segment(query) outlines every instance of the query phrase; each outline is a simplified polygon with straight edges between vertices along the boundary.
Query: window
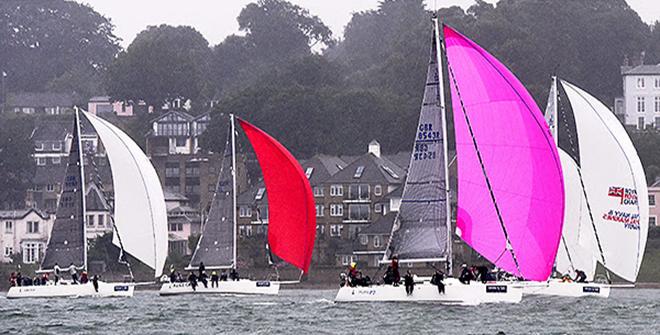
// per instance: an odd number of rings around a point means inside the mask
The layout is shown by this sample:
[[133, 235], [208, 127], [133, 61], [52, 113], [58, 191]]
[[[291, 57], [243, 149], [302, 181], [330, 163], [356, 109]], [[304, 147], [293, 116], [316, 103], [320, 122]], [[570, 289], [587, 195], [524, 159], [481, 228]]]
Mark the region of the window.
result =
[[42, 142], [40, 142], [35, 144], [35, 151], [43, 151], [44, 149], [44, 143]]
[[654, 82], [654, 86], [656, 89], [660, 89], [660, 78], [655, 78]]
[[188, 194], [195, 194], [199, 193], [199, 185], [186, 185], [185, 190], [187, 195]]
[[341, 257], [342, 261], [342, 265], [348, 266], [348, 265], [352, 263], [352, 256], [344, 255], [342, 256]]
[[369, 220], [370, 216], [370, 205], [366, 204], [350, 204], [348, 207], [348, 218], [349, 220], [360, 221], [365, 221]]
[[637, 111], [640, 113], [644, 113], [645, 111], [645, 97], [637, 97]]
[[171, 224], [170, 225], [170, 231], [183, 231], [183, 223], [173, 223]]
[[54, 185], [52, 184], [47, 184], [46, 187], [46, 191], [49, 192], [54, 192]]
[[250, 207], [245, 206], [241, 206], [239, 210], [239, 216], [242, 217], [251, 217], [252, 215], [252, 211]]
[[39, 222], [35, 221], [28, 221], [27, 224], [27, 233], [33, 234], [38, 233], [39, 233]]
[[40, 166], [45, 166], [46, 164], [46, 158], [41, 157], [37, 157], [36, 160], [37, 165]]
[[349, 185], [348, 194], [348, 199], [351, 200], [367, 200], [369, 199], [370, 189], [369, 185], [365, 184], [352, 184], [354, 185]]
[[641, 77], [637, 78], [637, 88], [638, 88], [642, 89], [645, 88], [645, 78]]
[[5, 233], [8, 234], [13, 234], [13, 221], [5, 221]]
[[639, 130], [643, 130], [645, 127], [645, 118], [643, 117], [639, 117], [638, 120], [638, 128]]
[[253, 232], [252, 226], [249, 226], [249, 225], [245, 227], [245, 235], [249, 237], [252, 236]]
[[380, 204], [375, 204], [374, 207], [374, 212], [377, 213], [381, 213], [382, 211], [382, 205]]
[[245, 228], [242, 224], [240, 227], [239, 225], [239, 235], [241, 236], [245, 236]]
[[377, 196], [381, 196], [382, 194], [382, 187], [381, 185], [378, 185], [374, 186], [374, 195]]
[[339, 217], [343, 216], [343, 205], [341, 204], [331, 204], [330, 207], [330, 216]]
[[104, 227], [106, 225], [105, 220], [105, 215], [101, 214], [99, 214], [98, 217], [98, 221], [97, 223], [99, 227]]
[[324, 196], [324, 190], [322, 186], [315, 186], [313, 189], [314, 196], [316, 197], [320, 197]]
[[60, 151], [62, 149], [62, 145], [60, 141], [52, 143], [52, 150], [55, 151]]
[[93, 215], [87, 215], [87, 226], [89, 227], [93, 227], [95, 224], [95, 216]]
[[375, 248], [381, 247], [382, 243], [381, 241], [381, 237], [377, 235], [375, 235], [373, 240], [373, 244]]
[[314, 170], [314, 168], [312, 167], [308, 167], [305, 172], [305, 174], [308, 180], [311, 177]]
[[660, 113], [660, 96], [656, 96], [655, 98], [654, 96], [654, 112], [659, 113]]
[[318, 233], [316, 234], [323, 235], [324, 235], [325, 231], [325, 225], [321, 224], [322, 225], [317, 225], [317, 229]]
[[9, 246], [6, 246], [4, 249], [4, 256], [7, 257], [11, 256], [13, 253], [13, 247]]
[[656, 129], [660, 129], [660, 117], [657, 117], [656, 115], [655, 120], [655, 127]]
[[368, 236], [366, 235], [361, 235], [360, 238], [360, 243], [363, 245], [367, 245], [368, 243]]
[[35, 263], [39, 261], [39, 257], [43, 250], [43, 248], [42, 244], [38, 243], [25, 243], [23, 246], [23, 262], [27, 264], [31, 264]]
[[189, 177], [195, 177], [200, 175], [199, 165], [189, 165], [187, 166], [186, 167], [186, 176]]
[[341, 237], [343, 229], [343, 225], [331, 225], [330, 230], [330, 236], [333, 237]]
[[330, 195], [333, 196], [343, 196], [343, 185], [331, 185], [330, 190]]
[[177, 137], [175, 141], [176, 146], [179, 147], [185, 147], [187, 142], [187, 139], [184, 137]]
[[316, 217], [323, 217], [324, 215], [324, 205], [320, 204], [322, 205], [317, 204], [315, 207], [316, 207]]
[[179, 193], [181, 189], [180, 190], [180, 185], [167, 185], [166, 188], [169, 191], [173, 193]]
[[59, 165], [61, 162], [61, 157], [57, 156], [59, 157], [52, 157], [51, 162], [52, 160], [52, 164], [57, 165]]
[[263, 188], [259, 188], [255, 196], [255, 200], [259, 200], [263, 199], [263, 197], [265, 192], [265, 188], [261, 187]]
[[358, 166], [356, 169], [354, 176], [354, 178], [358, 179], [361, 178], [362, 175], [364, 171], [365, 167], [363, 166]]
[[179, 177], [180, 172], [178, 163], [167, 163], [166, 165], [166, 169], [165, 171], [166, 177]]
[[656, 201], [655, 196], [654, 194], [651, 194], [647, 197], [649, 197], [649, 206], [654, 206], [656, 205]]
[[381, 168], [389, 174], [392, 178], [398, 179], [401, 177], [398, 174], [393, 171], [390, 167], [383, 165], [381, 165]]

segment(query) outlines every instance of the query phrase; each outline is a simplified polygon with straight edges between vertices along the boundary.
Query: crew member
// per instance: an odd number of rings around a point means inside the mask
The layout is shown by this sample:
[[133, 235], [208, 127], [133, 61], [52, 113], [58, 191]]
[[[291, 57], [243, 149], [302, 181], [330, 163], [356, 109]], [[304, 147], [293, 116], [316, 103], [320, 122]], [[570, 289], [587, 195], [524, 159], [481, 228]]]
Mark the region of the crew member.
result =
[[438, 291], [441, 295], [445, 293], [445, 285], [443, 282], [444, 278], [444, 274], [441, 271], [437, 270], [434, 274], [431, 279], [431, 284], [435, 285], [438, 287]]
[[229, 277], [232, 281], [238, 281], [239, 279], [239, 275], [235, 268], [232, 268], [230, 272]]
[[357, 282], [358, 275], [359, 273], [357, 269], [357, 263], [352, 261], [347, 272], [349, 286], [354, 287], [356, 286]]
[[208, 279], [207, 281], [208, 276], [205, 271], [202, 271], [200, 275], [199, 276], [199, 280], [204, 286], [204, 288], [208, 288]]
[[407, 295], [412, 295], [412, 294], [414, 290], [414, 284], [415, 286], [414, 279], [412, 274], [409, 269], [406, 273], [405, 277], [404, 275], [404, 280], [405, 288]]
[[59, 266], [57, 262], [56, 262], [53, 268], [53, 271], [55, 276], [55, 280], [54, 280], [56, 285], [58, 284], [60, 277], [61, 268]]
[[461, 273], [459, 277], [459, 281], [463, 284], [470, 284], [470, 281], [476, 280], [473, 272], [468, 268], [466, 264], [463, 264], [462, 267]]
[[392, 258], [391, 265], [390, 265], [392, 269], [392, 279], [394, 287], [399, 285], [401, 279], [399, 269], [398, 257], [399, 256], [395, 255]]
[[205, 272], [205, 266], [203, 262], [200, 262], [199, 264], [198, 273], [198, 277], [200, 277], [201, 278], [203, 273]]
[[67, 269], [68, 270], [70, 275], [71, 275], [72, 283], [74, 284], [78, 284], [78, 279], [77, 270], [82, 269], [84, 268], [82, 267], [79, 268], [75, 266], [73, 261]]
[[195, 290], [196, 292], [197, 282], [197, 277], [194, 272], [191, 271], [189, 277], [188, 275], [188, 280], [194, 292]]
[[576, 269], [576, 275], [575, 282], [582, 283], [586, 283], [587, 281], [587, 277], [584, 271]]
[[213, 271], [211, 275], [211, 286], [212, 288], [215, 287], [217, 288], [218, 287], [218, 283], [219, 279], [218, 275], [216, 271]]
[[171, 283], [177, 282], [177, 274], [175, 270], [175, 268], [171, 268], [169, 278]]
[[98, 281], [98, 277], [99, 276], [95, 275], [92, 278], [92, 283], [95, 290], [95, 292], [99, 293], [98, 292], [99, 285]]
[[89, 282], [89, 280], [88, 275], [86, 271], [83, 271], [81, 274], [80, 280], [81, 284], [85, 284]]

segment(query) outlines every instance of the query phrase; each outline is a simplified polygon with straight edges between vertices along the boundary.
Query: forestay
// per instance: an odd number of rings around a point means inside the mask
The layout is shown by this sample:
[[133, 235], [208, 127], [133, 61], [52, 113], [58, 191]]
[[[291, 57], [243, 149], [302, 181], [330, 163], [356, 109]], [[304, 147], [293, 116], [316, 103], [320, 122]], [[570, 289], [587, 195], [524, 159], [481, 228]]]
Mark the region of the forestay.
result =
[[112, 173], [114, 193], [114, 223], [117, 231], [121, 236], [121, 247], [116, 233], [113, 238], [113, 243], [134, 257], [155, 270], [155, 276], [159, 277], [162, 273], [168, 248], [167, 211], [159, 178], [152, 164], [137, 144], [125, 133], [110, 123], [92, 114], [84, 113], [96, 131], [107, 153]]
[[632, 282], [636, 280], [646, 245], [649, 213], [648, 206], [648, 193], [645, 176], [641, 163], [634, 147], [624, 128], [607, 107], [595, 98], [579, 88], [563, 80], [561, 83], [566, 93], [574, 114], [580, 151], [580, 163], [585, 191], [591, 208], [598, 238], [603, 254], [599, 259], [610, 270], [624, 279]]
[[41, 267], [42, 270], [52, 270], [56, 263], [62, 267], [68, 266], [72, 263], [79, 267], [86, 266], [86, 250], [85, 217], [85, 190], [80, 137], [79, 116], [76, 111], [74, 120], [72, 144], [70, 149], [63, 188], [59, 201], [55, 219]]
[[400, 260], [409, 261], [420, 260], [437, 260], [450, 257], [447, 242], [448, 229], [447, 224], [446, 197], [447, 177], [445, 173], [444, 136], [441, 110], [439, 85], [443, 84], [439, 78], [436, 39], [434, 35], [431, 49], [424, 95], [406, 182], [404, 186], [400, 209], [395, 221], [392, 236], [386, 257], [397, 255]]
[[201, 261], [209, 268], [228, 268], [235, 266], [234, 261], [234, 228], [233, 211], [236, 209], [233, 203], [232, 160], [232, 155], [229, 141], [227, 141], [222, 159], [218, 181], [212, 203], [201, 236], [190, 263], [189, 267], [193, 267], [198, 266]]
[[529, 280], [546, 280], [551, 273], [560, 239], [564, 213], [564, 193], [561, 166], [557, 150], [542, 114], [531, 96], [513, 74], [495, 58], [473, 42], [448, 27], [444, 27], [447, 59], [452, 97], [456, 141], [458, 178], [457, 232], [463, 240], [491, 262], [511, 273]]

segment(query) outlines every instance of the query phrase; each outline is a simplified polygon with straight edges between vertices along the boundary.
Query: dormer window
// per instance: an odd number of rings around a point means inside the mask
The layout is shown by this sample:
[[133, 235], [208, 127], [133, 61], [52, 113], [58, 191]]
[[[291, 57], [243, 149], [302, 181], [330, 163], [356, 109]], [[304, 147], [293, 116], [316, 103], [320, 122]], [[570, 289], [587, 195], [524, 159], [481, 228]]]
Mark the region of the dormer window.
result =
[[356, 169], [354, 176], [354, 178], [361, 178], [362, 175], [364, 171], [365, 167], [363, 166], [358, 166]]
[[637, 77], [637, 88], [643, 89], [644, 87], [645, 89], [645, 79], [643, 77], [639, 77], [638, 79]]
[[265, 188], [259, 188], [255, 196], [255, 200], [261, 200], [263, 197], [265, 192]]
[[35, 147], [35, 151], [43, 151], [44, 149], [44, 143], [42, 142], [38, 142], [40, 143], [36, 143]]
[[393, 171], [390, 167], [383, 165], [381, 165], [381, 168], [393, 178], [395, 179], [399, 179], [401, 177]]

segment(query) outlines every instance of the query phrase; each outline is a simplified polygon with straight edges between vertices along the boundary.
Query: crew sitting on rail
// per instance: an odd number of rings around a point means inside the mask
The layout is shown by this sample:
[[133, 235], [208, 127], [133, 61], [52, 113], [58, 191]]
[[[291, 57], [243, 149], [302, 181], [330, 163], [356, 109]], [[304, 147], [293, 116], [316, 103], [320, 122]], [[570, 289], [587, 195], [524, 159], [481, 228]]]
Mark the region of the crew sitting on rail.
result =
[[81, 273], [80, 282], [81, 284], [85, 284], [89, 282], [89, 278], [87, 273], [88, 272], [84, 271]]
[[394, 255], [392, 258], [391, 263], [388, 267], [383, 278], [385, 284], [391, 284], [395, 286], [398, 286], [400, 282], [400, 277], [398, 260], [398, 256]]
[[207, 281], [208, 276], [205, 271], [202, 271], [199, 276], [199, 280], [204, 286], [204, 288], [208, 288], [208, 279]]
[[228, 276], [225, 270], [223, 269], [221, 272], [220, 277], [220, 281], [226, 281], [228, 280]]
[[356, 286], [356, 280], [358, 276], [357, 263], [352, 261], [347, 272], [347, 279], [349, 286], [354, 287]]
[[239, 279], [239, 275], [235, 268], [232, 268], [230, 272], [229, 277], [232, 281], [238, 281]]
[[405, 277], [404, 275], [404, 280], [405, 288], [407, 295], [412, 295], [412, 294], [414, 290], [414, 284], [415, 286], [414, 278], [410, 270], [407, 270]]
[[444, 273], [438, 270], [436, 270], [436, 271], [433, 275], [430, 283], [437, 286], [438, 287], [438, 291], [441, 295], [445, 293], [445, 284], [443, 283], [444, 277]]
[[472, 270], [473, 269], [468, 268], [466, 264], [462, 264], [462, 268], [461, 273], [459, 277], [459, 281], [463, 284], [467, 285], [471, 283], [469, 282], [475, 280], [475, 276]]
[[189, 277], [188, 275], [188, 280], [194, 292], [195, 290], [196, 292], [197, 282], [197, 277], [193, 271], [191, 271]]
[[576, 269], [576, 275], [575, 282], [582, 283], [586, 283], [587, 281], [587, 277], [584, 271]]

